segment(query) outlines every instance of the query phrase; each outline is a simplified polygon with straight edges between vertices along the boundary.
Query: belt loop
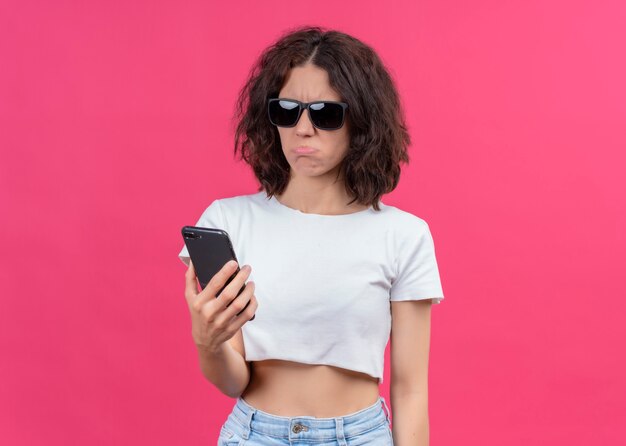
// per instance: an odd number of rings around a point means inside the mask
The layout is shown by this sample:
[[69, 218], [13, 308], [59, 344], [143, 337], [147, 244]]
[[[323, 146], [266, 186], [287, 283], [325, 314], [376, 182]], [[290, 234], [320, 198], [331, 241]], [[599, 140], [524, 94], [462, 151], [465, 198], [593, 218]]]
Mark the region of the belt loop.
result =
[[336, 438], [339, 446], [346, 446], [347, 444], [346, 440], [345, 439], [345, 434], [343, 426], [344, 426], [344, 421], [343, 417], [337, 417], [335, 418], [336, 428]]
[[246, 418], [245, 422], [244, 429], [242, 436], [247, 440], [249, 439], [251, 428], [251, 421], [256, 411], [256, 409], [250, 405], [246, 405], [248, 409], [246, 411]]
[[386, 403], [385, 398], [381, 396], [381, 399], [383, 403], [384, 407], [386, 411], [386, 414], [387, 422], [390, 423], [390, 417], [391, 415]]

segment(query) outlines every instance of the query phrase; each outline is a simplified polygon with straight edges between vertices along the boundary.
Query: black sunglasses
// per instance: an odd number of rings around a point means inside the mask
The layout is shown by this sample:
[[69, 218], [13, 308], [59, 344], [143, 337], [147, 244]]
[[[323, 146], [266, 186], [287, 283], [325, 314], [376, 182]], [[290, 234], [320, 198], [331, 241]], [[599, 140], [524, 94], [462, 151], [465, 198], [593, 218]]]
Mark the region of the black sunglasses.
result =
[[337, 130], [343, 126], [345, 116], [345, 112], [348, 107], [348, 103], [333, 101], [317, 101], [308, 103], [304, 103], [293, 99], [281, 98], [270, 98], [268, 104], [268, 113], [270, 121], [273, 125], [280, 127], [294, 127], [297, 123], [304, 109], [308, 110], [310, 119], [314, 127], [324, 130]]

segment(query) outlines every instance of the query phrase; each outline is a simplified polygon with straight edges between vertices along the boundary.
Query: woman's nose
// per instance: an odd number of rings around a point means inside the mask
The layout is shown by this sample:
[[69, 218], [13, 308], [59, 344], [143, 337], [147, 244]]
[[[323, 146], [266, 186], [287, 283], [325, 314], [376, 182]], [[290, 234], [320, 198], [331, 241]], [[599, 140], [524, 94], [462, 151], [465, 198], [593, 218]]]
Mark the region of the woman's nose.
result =
[[308, 113], [308, 109], [304, 109], [296, 125], [296, 134], [306, 134], [314, 132], [314, 127], [310, 121]]

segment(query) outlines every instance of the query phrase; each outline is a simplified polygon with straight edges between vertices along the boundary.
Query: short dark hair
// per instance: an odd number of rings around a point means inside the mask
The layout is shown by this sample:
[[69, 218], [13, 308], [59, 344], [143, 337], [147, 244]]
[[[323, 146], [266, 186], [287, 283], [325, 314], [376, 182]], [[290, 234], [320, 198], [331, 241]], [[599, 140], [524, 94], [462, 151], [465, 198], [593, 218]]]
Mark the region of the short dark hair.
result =
[[347, 193], [360, 203], [380, 210], [378, 203], [382, 195], [395, 189], [399, 181], [401, 162], [409, 163], [407, 148], [411, 142], [394, 82], [378, 55], [370, 46], [345, 33], [316, 26], [305, 26], [285, 33], [272, 45], [264, 50], [250, 70], [248, 79], [239, 94], [233, 119], [237, 123], [235, 131], [235, 157], [239, 149], [242, 159], [251, 166], [260, 184], [258, 191], [265, 190], [268, 195], [282, 194], [288, 183], [290, 167], [282, 151], [278, 129], [268, 121], [267, 100], [278, 95], [291, 68], [311, 63], [328, 72], [330, 86], [350, 105], [346, 116], [350, 129], [350, 145], [341, 166]]

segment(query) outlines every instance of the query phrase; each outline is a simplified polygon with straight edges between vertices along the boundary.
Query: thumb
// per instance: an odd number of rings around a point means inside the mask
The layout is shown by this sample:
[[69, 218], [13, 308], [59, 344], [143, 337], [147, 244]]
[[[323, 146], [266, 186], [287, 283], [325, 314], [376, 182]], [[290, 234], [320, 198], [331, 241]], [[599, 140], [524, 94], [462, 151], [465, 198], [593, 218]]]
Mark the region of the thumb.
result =
[[190, 258], [188, 268], [185, 275], [186, 279], [186, 287], [189, 289], [193, 290], [194, 294], [197, 294], [197, 285], [195, 269], [191, 260]]

